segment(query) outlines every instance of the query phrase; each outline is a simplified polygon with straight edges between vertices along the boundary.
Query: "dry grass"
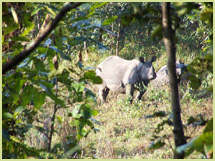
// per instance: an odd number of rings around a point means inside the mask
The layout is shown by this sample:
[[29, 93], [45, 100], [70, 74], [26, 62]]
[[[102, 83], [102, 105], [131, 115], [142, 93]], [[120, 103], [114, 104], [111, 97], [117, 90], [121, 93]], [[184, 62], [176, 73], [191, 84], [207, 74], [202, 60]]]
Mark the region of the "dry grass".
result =
[[[171, 148], [174, 147], [174, 143], [172, 135], [172, 127], [168, 125], [164, 125], [164, 130], [157, 135], [160, 136], [167, 135], [165, 140], [166, 145], [159, 149], [152, 152], [149, 148], [151, 141], [152, 136], [157, 125], [162, 122], [162, 120], [168, 117], [162, 118], [157, 117], [151, 118], [145, 118], [145, 116], [150, 115], [157, 111], [164, 111], [169, 115], [171, 111], [170, 99], [168, 94], [169, 90], [167, 89], [163, 92], [160, 99], [154, 101], [150, 93], [150, 88], [144, 96], [141, 103], [126, 104], [125, 100], [125, 95], [119, 94], [110, 93], [108, 97], [107, 103], [104, 104], [97, 107], [97, 110], [99, 110], [99, 114], [94, 118], [102, 124], [95, 127], [101, 130], [96, 133], [90, 133], [88, 137], [80, 142], [83, 148], [89, 144], [94, 143], [93, 147], [95, 152], [93, 156], [97, 158], [107, 159], [121, 158], [125, 159], [132, 158], [147, 159], [161, 158], [159, 159], [173, 158], [173, 152]], [[187, 124], [187, 120], [190, 116], [197, 117], [200, 113], [204, 119], [210, 119], [213, 115], [212, 96], [206, 98], [200, 101], [181, 96], [181, 113], [183, 124]], [[204, 126], [199, 126], [195, 127], [191, 125], [184, 127], [185, 136], [191, 137], [188, 141], [194, 137], [200, 135], [204, 128]], [[198, 153], [194, 153], [188, 157], [191, 158], [199, 158], [202, 156]]]
[[[81, 158], [90, 158], [113, 159], [126, 159], [130, 158], [135, 159], [162, 159], [173, 158], [173, 154], [172, 147], [174, 147], [174, 143], [172, 135], [172, 126], [164, 125], [164, 129], [157, 135], [161, 137], [166, 135], [165, 146], [157, 150], [150, 150], [149, 147], [151, 143], [151, 139], [158, 124], [162, 122], [163, 120], [168, 118], [168, 116], [162, 118], [158, 117], [146, 118], [144, 117], [159, 111], [164, 111], [169, 115], [171, 111], [169, 88], [164, 87], [164, 89], [157, 89], [149, 88], [142, 99], [142, 102], [130, 104], [126, 103], [125, 99], [125, 95], [110, 92], [107, 99], [107, 103], [93, 107], [97, 109], [100, 113], [94, 118], [101, 123], [94, 126], [100, 130], [94, 134], [93, 130], [87, 137], [81, 140], [80, 145], [82, 148], [82, 153]], [[196, 118], [200, 113], [205, 120], [210, 119], [213, 115], [213, 107], [212, 94], [204, 98], [193, 97], [196, 95], [194, 94], [190, 94], [188, 89], [180, 87], [180, 93], [181, 111], [182, 121], [185, 126], [187, 123], [187, 119], [192, 116]], [[60, 132], [54, 134], [52, 146], [58, 143], [67, 142], [66, 136], [75, 134], [75, 129], [72, 129], [70, 125], [72, 118], [68, 118], [68, 113], [72, 111], [72, 107], [66, 109], [61, 109], [57, 112], [57, 116], [61, 116], [63, 120], [63, 124], [61, 124], [56, 120], [56, 130]], [[184, 127], [185, 136], [191, 137], [187, 141], [201, 134], [205, 126], [195, 126], [189, 125]], [[41, 148], [38, 131], [31, 130], [28, 134], [27, 139], [27, 144], [33, 147]], [[38, 114], [42, 122], [47, 116], [52, 116], [53, 110], [53, 102], [48, 101], [48, 102], [44, 108], [44, 112]], [[92, 62], [85, 66], [94, 66], [100, 62], [98, 57]], [[157, 68], [166, 63], [165, 59], [161, 58], [157, 64], [156, 68]], [[200, 153], [194, 153], [188, 157], [191, 158], [201, 158]], [[96, 86], [88, 86], [93, 92], [98, 93]], [[42, 126], [42, 124], [35, 121], [33, 125]]]

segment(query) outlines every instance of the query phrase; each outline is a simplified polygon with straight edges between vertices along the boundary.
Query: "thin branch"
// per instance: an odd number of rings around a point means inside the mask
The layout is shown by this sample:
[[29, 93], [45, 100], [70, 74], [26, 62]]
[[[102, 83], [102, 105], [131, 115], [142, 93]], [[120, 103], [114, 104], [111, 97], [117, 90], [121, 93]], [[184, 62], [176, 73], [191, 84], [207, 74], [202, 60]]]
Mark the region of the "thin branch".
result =
[[54, 108], [54, 112], [52, 117], [51, 120], [50, 134], [48, 138], [49, 138], [48, 147], [48, 151], [51, 151], [51, 146], [52, 138], [54, 131], [54, 124], [56, 113], [59, 108], [57, 108], [57, 104], [55, 104]]
[[115, 37], [117, 37], [117, 34], [116, 34], [105, 28], [101, 26], [97, 26], [97, 24], [95, 27], [99, 28], [107, 32]]
[[43, 123], [43, 121], [40, 121], [36, 116], [35, 120], [40, 123]]
[[79, 2], [75, 3], [69, 2], [70, 3], [65, 3], [65, 5], [64, 6], [56, 16], [54, 20], [42, 31], [38, 37], [34, 40], [22, 51], [17, 55], [14, 57], [9, 61], [3, 64], [2, 74], [4, 74], [8, 71], [10, 70], [17, 65], [27, 57], [28, 57], [33, 50], [38, 47], [41, 42], [46, 38], [57, 25], [62, 18], [66, 15], [66, 13], [72, 9], [74, 9], [81, 5], [84, 2]]
[[[51, 119], [51, 123], [50, 132], [48, 146], [48, 150], [50, 153], [51, 149], [52, 138], [54, 131], [54, 129], [55, 119], [57, 111], [60, 107], [56, 106], [58, 105], [56, 103], [54, 106], [54, 111], [53, 115]], [[56, 78], [56, 98], [58, 95], [58, 84], [57, 75]], [[57, 68], [56, 69], [57, 71]]]
[[42, 133], [48, 138], [49, 138], [48, 134], [40, 129], [40, 127], [35, 126], [36, 129]]

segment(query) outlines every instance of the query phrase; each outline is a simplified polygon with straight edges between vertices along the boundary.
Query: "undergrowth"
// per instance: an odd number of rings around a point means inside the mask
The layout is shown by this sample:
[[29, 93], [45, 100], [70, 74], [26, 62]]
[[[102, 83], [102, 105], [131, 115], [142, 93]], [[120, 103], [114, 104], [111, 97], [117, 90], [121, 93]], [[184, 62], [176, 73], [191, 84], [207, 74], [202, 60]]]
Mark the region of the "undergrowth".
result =
[[[124, 95], [111, 92], [108, 96], [106, 103], [97, 107], [99, 114], [94, 118], [100, 122], [100, 125], [95, 126], [100, 130], [96, 133], [90, 133], [86, 139], [82, 140], [81, 145], [84, 147], [93, 143], [93, 154], [91, 149], [85, 149], [88, 153], [92, 154], [92, 158], [112, 159], [114, 158], [127, 159], [131, 158], [140, 159], [147, 158], [152, 159], [156, 158], [161, 159], [173, 158], [174, 143], [172, 131], [173, 127], [165, 122], [166, 120], [171, 121], [171, 118], [170, 90], [168, 86], [164, 86], [159, 89], [149, 85], [149, 86], [141, 101], [137, 101], [132, 104], [129, 104]], [[194, 90], [186, 83], [179, 87], [180, 102], [182, 121], [183, 122], [185, 135], [188, 141], [202, 133], [204, 126], [199, 125], [206, 120], [209, 120], [212, 116], [213, 107], [212, 102], [212, 93], [202, 98], [202, 90], [209, 86], [209, 81], [213, 80], [211, 75], [205, 77], [200, 88], [198, 90]], [[163, 54], [154, 64], [155, 69], [157, 72], [159, 68], [166, 64], [167, 60], [166, 54]], [[182, 56], [177, 58], [177, 60], [182, 60], [185, 64], [189, 64], [193, 58], [191, 55], [186, 57]], [[159, 141], [165, 145], [158, 149], [149, 148], [153, 145], [151, 144], [160, 143]], [[191, 154], [188, 158], [202, 158], [203, 156], [196, 152]], [[154, 113], [164, 115], [161, 117], [151, 117]], [[195, 118], [196, 123], [192, 123], [189, 121]], [[162, 128], [160, 131], [156, 133], [158, 126]], [[93, 86], [93, 90], [97, 93], [97, 88]], [[125, 57], [123, 54], [121, 57]], [[97, 60], [100, 62], [103, 60]]]
[[[172, 131], [173, 127], [167, 124], [171, 119], [170, 91], [168, 85], [158, 89], [150, 85], [149, 86], [141, 101], [134, 101], [131, 105], [126, 99], [125, 95], [112, 92], [108, 95], [107, 102], [101, 105], [97, 99], [97, 104], [92, 106], [98, 111], [98, 115], [92, 118], [95, 127], [94, 132], [92, 131], [88, 134], [86, 138], [81, 139], [79, 144], [80, 148], [78, 152], [77, 158], [90, 158], [113, 159], [117, 158], [124, 159], [162, 159], [173, 158], [174, 143]], [[197, 91], [190, 88], [189, 84], [185, 83], [184, 85], [179, 87], [181, 114], [184, 127], [184, 131], [188, 141], [202, 133], [204, 126], [197, 125], [205, 120], [209, 120], [212, 116], [213, 110], [211, 93], [205, 96], [202, 94], [211, 81], [213, 76], [209, 75], [204, 78], [201, 86]], [[65, 152], [67, 143], [75, 137], [77, 129], [74, 129], [70, 124], [73, 120], [69, 115], [73, 109], [72, 105], [66, 109], [59, 110], [57, 114], [62, 120], [57, 119], [55, 128], [58, 132], [53, 136], [53, 144], [57, 147], [53, 148], [60, 154]], [[30, 144], [31, 147], [42, 148], [45, 146], [41, 144], [42, 140], [40, 134], [37, 130], [30, 130], [26, 136], [26, 143]], [[94, 53], [90, 55], [88, 60], [82, 64], [86, 67], [95, 67], [106, 58], [110, 55], [104, 52], [96, 57]], [[39, 113], [38, 116], [42, 120], [51, 115], [53, 103], [48, 101], [47, 100], [43, 113]], [[154, 64], [155, 70], [158, 71], [160, 67], [166, 64], [167, 60], [166, 54], [164, 52]], [[188, 57], [177, 57], [178, 60], [182, 60], [185, 64], [189, 64], [194, 57], [190, 56]], [[91, 89], [94, 93], [98, 93], [97, 85], [88, 84], [87, 88]], [[193, 153], [187, 158], [202, 158], [202, 156], [198, 153]], [[149, 148], [156, 144], [159, 146], [161, 142], [163, 146], [157, 149]], [[43, 126], [43, 123], [34, 121], [34, 126]], [[125, 55], [119, 55], [124, 58], [129, 57]], [[190, 123], [190, 120], [195, 120], [193, 124]], [[160, 117], [153, 117], [153, 115], [160, 115]], [[75, 154], [72, 158], [76, 158]], [[159, 127], [158, 131], [155, 130]]]

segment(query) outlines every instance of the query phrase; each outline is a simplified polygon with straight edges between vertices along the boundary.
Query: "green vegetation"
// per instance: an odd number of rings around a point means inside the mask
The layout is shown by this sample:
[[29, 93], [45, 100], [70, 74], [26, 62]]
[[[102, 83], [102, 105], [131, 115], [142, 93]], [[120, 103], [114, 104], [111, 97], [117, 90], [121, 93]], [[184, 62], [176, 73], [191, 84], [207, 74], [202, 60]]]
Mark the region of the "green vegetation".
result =
[[[173, 152], [185, 152], [185, 158], [213, 158], [213, 135], [212, 131], [213, 105], [212, 97], [213, 85], [213, 41], [212, 37], [213, 19], [213, 6], [211, 2], [203, 3], [172, 3], [171, 17], [176, 34], [177, 54], [177, 59], [188, 65], [189, 76], [181, 84], [179, 88], [180, 102], [184, 132], [188, 143], [176, 148], [174, 144], [170, 97], [170, 88], [166, 85], [159, 89], [149, 85], [141, 101], [130, 104], [123, 94], [111, 92], [107, 99], [107, 103], [101, 105], [96, 95], [98, 91], [96, 84], [103, 82], [95, 73], [95, 67], [106, 58], [111, 55], [117, 55], [126, 59], [138, 59], [142, 56], [148, 59], [155, 55], [159, 58], [153, 64], [157, 72], [168, 61], [162, 38], [163, 36], [161, 13], [161, 3], [74, 3], [70, 4], [46, 2], [42, 3], [32, 3], [4, 2], [2, 14], [2, 62], [3, 66], [2, 83], [2, 145], [2, 158], [22, 159], [27, 158], [134, 158], [146, 159], [163, 158], [173, 158]], [[44, 28], [50, 25], [64, 6], [70, 8], [47, 36], [40, 42], [37, 47], [33, 50], [16, 65], [14, 58], [22, 57], [22, 53], [30, 49], [40, 36], [44, 34]]]

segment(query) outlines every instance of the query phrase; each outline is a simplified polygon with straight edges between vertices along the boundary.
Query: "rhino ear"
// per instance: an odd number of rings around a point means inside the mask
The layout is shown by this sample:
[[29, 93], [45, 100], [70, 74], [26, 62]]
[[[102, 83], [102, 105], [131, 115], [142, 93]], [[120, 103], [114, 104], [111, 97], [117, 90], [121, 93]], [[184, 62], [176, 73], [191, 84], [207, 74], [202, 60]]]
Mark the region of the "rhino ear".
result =
[[144, 59], [145, 58], [141, 57], [139, 59], [140, 62], [144, 63]]
[[156, 60], [156, 56], [153, 56], [151, 60], [153, 62], [157, 61]]

